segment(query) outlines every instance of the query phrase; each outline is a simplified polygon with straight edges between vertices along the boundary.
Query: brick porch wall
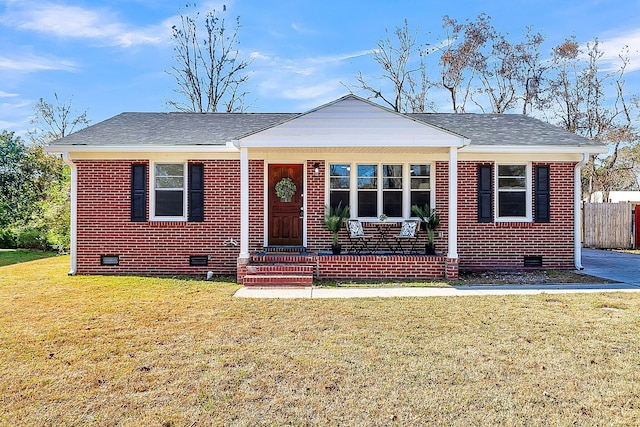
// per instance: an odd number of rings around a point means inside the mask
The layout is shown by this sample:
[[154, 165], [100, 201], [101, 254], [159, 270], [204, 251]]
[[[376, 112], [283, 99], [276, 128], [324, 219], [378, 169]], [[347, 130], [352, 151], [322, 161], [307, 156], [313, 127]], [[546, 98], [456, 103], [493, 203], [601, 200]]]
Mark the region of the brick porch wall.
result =
[[445, 264], [446, 258], [442, 256], [406, 255], [327, 255], [318, 257], [318, 275], [320, 279], [380, 279], [384, 278], [391, 279], [429, 279], [445, 277]]

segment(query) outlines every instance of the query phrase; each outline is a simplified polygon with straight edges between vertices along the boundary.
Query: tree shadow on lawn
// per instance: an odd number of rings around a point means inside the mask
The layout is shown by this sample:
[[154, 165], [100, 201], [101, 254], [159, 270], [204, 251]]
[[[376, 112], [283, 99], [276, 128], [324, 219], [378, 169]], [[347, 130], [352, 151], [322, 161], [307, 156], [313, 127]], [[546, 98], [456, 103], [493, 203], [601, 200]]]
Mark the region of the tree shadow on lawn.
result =
[[58, 252], [46, 251], [40, 251], [21, 249], [0, 249], [0, 267], [6, 266], [14, 264], [23, 263], [46, 258], [57, 256]]

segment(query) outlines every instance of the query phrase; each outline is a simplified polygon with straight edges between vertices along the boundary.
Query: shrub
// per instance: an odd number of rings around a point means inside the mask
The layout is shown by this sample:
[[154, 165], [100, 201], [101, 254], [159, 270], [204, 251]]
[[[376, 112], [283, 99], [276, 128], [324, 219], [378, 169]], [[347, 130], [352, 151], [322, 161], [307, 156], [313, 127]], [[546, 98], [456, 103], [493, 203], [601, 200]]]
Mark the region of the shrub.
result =
[[16, 235], [14, 231], [9, 228], [0, 229], [0, 248], [5, 249], [13, 249], [17, 247], [16, 240]]
[[30, 227], [26, 227], [19, 230], [16, 237], [16, 241], [17, 247], [27, 249], [48, 250], [47, 238], [43, 230], [36, 228]]

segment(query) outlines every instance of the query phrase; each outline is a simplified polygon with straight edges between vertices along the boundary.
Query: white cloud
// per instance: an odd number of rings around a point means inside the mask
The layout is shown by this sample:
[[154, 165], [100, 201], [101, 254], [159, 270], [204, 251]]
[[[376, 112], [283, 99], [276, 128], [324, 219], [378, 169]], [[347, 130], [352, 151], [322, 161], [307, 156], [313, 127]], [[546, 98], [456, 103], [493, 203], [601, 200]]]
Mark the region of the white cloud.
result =
[[346, 83], [354, 76], [352, 60], [371, 54], [370, 50], [303, 58], [290, 58], [271, 56], [267, 53], [259, 52], [254, 52], [251, 56], [254, 60], [250, 82], [256, 85], [261, 98], [270, 99], [280, 99], [294, 102], [295, 111], [305, 111], [316, 106], [321, 105], [349, 92], [342, 83]]
[[61, 37], [97, 40], [104, 44], [125, 47], [142, 44], [159, 44], [168, 39], [169, 27], [167, 23], [139, 28], [134, 27], [118, 21], [117, 17], [107, 9], [90, 9], [77, 6], [61, 5], [48, 2], [39, 2], [24, 1], [20, 2], [11, 2], [4, 16], [0, 17], [0, 22], [7, 26], [11, 26], [24, 31], [35, 31]]
[[61, 70], [72, 71], [77, 67], [73, 62], [56, 58], [47, 58], [27, 53], [19, 57], [12, 58], [5, 56], [0, 56], [0, 70], [8, 70], [23, 73], [27, 73], [50, 70]]
[[18, 136], [25, 137], [30, 126], [30, 118], [33, 106], [33, 102], [25, 99], [21, 99], [17, 97], [14, 102], [4, 102], [0, 103], [0, 125], [0, 130], [4, 130], [15, 131]]
[[15, 97], [19, 96], [17, 95], [19, 94], [13, 93], [9, 93], [2, 90], [0, 90], [0, 98]]
[[272, 59], [270, 57], [262, 53], [257, 51], [252, 51], [249, 56], [253, 60], [260, 60], [264, 61]]
[[626, 70], [628, 72], [636, 71], [640, 70], [640, 29], [635, 29], [624, 33], [615, 35], [605, 38], [599, 39], [599, 47], [604, 53], [602, 60], [607, 64], [609, 69], [613, 70], [619, 68], [621, 64], [620, 54], [623, 53], [627, 54], [629, 58], [629, 63]]

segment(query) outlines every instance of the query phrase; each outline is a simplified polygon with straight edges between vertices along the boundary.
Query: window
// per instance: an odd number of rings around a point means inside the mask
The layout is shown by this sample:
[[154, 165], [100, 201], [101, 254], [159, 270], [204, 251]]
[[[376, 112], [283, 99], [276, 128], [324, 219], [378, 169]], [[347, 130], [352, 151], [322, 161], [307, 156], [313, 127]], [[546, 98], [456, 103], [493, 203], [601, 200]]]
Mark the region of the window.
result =
[[382, 165], [383, 175], [383, 206], [382, 213], [390, 217], [402, 217], [403, 213], [402, 210], [403, 206], [402, 202], [403, 198], [402, 165]]
[[342, 207], [350, 205], [350, 164], [331, 164], [329, 167], [329, 206], [336, 208], [341, 203]]
[[425, 205], [431, 206], [431, 165], [425, 164], [410, 164], [411, 183], [410, 181], [411, 191], [410, 204], [411, 206], [416, 205], [422, 207]]
[[175, 219], [183, 219], [186, 217], [185, 212], [185, 203], [186, 192], [185, 186], [186, 182], [185, 175], [185, 163], [156, 163], [154, 166], [154, 177], [153, 179], [155, 199], [153, 205], [155, 217], [163, 217]]
[[328, 205], [335, 208], [341, 201], [343, 206], [347, 205], [351, 206], [351, 216], [362, 218], [377, 218], [383, 214], [391, 218], [406, 218], [411, 216], [411, 205], [416, 204], [422, 206], [426, 204], [432, 206], [431, 176], [432, 168], [430, 164], [341, 164], [329, 164], [328, 185]]
[[365, 164], [365, 165], [357, 165], [357, 190], [357, 211], [359, 217], [377, 217], [378, 185], [378, 165]]
[[497, 182], [497, 216], [500, 218], [509, 218], [530, 219], [530, 213], [531, 209], [530, 202], [530, 174], [528, 165], [498, 165]]

